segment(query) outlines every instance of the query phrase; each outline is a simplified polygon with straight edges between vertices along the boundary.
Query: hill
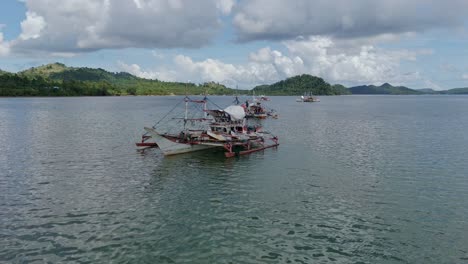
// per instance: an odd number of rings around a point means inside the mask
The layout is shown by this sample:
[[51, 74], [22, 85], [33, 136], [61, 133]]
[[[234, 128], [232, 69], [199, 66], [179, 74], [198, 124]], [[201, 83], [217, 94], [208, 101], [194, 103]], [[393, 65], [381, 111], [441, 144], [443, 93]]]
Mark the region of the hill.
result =
[[[83, 95], [87, 96], [118, 95], [159, 95], [210, 94], [234, 94], [240, 92], [215, 82], [209, 82], [202, 84], [175, 82], [166, 82], [141, 78], [125, 72], [110, 72], [103, 69], [98, 69], [83, 67], [68, 67], [61, 63], [54, 63], [28, 69], [15, 74], [0, 70], [0, 96], [78, 96]], [[270, 85], [264, 85], [256, 86], [253, 90], [256, 94], [275, 95], [302, 95], [306, 93], [312, 93], [316, 95], [368, 94], [468, 94], [468, 88], [459, 88], [443, 91], [435, 91], [431, 89], [414, 90], [403, 86], [393, 86], [387, 83], [380, 86], [368, 85], [347, 88], [339, 84], [331, 85], [319, 77], [304, 74], [285, 79]]]
[[40, 77], [63, 81], [63, 80], [86, 81], [107, 81], [111, 83], [117, 84], [121, 81], [135, 80], [145, 80], [125, 72], [121, 72], [115, 73], [109, 72], [100, 68], [94, 69], [93, 68], [81, 67], [77, 68], [73, 67], [67, 67], [66, 65], [59, 63], [52, 63], [54, 64], [49, 64], [38, 67], [34, 67], [24, 71], [18, 73], [19, 75], [24, 76], [30, 78]]
[[468, 94], [468, 87], [464, 88], [456, 88], [444, 91], [440, 91], [441, 94]]
[[52, 64], [43, 65], [38, 67], [33, 67], [29, 69], [19, 72], [18, 71], [18, 75], [30, 78], [34, 78], [35, 77], [40, 76], [44, 78], [49, 78], [51, 74], [55, 73], [59, 73], [73, 68], [69, 68], [63, 64], [59, 63], [54, 63]]
[[429, 88], [423, 89], [417, 89], [417, 91], [419, 91], [425, 94], [450, 94], [455, 95], [460, 94], [460, 95], [464, 94], [468, 94], [468, 87], [464, 88], [455, 88], [447, 90], [434, 90]]
[[423, 88], [421, 89], [415, 89], [415, 90], [425, 94], [436, 94], [439, 92], [430, 88]]
[[102, 69], [68, 67], [60, 62], [51, 64], [35, 67], [13, 74], [0, 74], [0, 87], [2, 91], [0, 95], [5, 96], [65, 96], [88, 95], [165, 95], [202, 94], [206, 93], [211, 94], [235, 94], [234, 90], [217, 83], [211, 82], [197, 85], [192, 83], [170, 82], [140, 78], [125, 72], [112, 73]]
[[402, 86], [393, 86], [387, 83], [382, 84], [384, 85], [379, 86], [369, 85], [357, 86], [349, 88], [348, 88], [352, 94], [368, 94], [397, 95], [401, 95], [422, 94], [424, 93], [416, 90], [415, 90]]
[[253, 90], [256, 94], [275, 95], [302, 95], [305, 93], [312, 93], [315, 95], [333, 95], [350, 94], [348, 90], [344, 86], [340, 85], [333, 85], [333, 86], [326, 82], [321, 78], [313, 76], [306, 74], [294, 76], [270, 85], [264, 85], [256, 86]]

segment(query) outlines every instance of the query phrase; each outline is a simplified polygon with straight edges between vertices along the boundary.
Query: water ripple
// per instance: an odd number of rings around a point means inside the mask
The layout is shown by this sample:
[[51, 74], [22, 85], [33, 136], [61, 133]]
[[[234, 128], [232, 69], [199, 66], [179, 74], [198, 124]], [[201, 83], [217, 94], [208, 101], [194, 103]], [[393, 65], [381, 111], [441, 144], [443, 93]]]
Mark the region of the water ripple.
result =
[[[164, 158], [157, 149], [136, 152], [133, 143], [139, 138], [140, 128], [151, 123], [169, 109], [175, 99], [171, 97], [0, 99], [0, 145], [2, 149], [0, 156], [0, 262], [13, 263], [34, 262], [121, 263], [330, 263], [462, 263], [468, 259], [468, 196], [467, 190], [468, 139], [465, 132], [468, 127], [468, 97], [349, 97], [324, 97], [320, 104], [298, 104], [290, 97], [273, 97], [282, 118], [264, 121], [265, 128], [276, 132], [282, 141], [279, 148], [227, 160], [218, 152], [204, 152]], [[220, 102], [229, 103], [231, 98], [219, 97]]]

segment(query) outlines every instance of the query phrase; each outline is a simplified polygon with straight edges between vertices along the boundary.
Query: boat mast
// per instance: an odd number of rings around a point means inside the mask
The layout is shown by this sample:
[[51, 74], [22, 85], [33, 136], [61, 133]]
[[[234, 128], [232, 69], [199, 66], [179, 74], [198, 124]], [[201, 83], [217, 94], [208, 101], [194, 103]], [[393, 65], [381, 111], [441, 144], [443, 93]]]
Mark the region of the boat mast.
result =
[[184, 130], [186, 130], [186, 125], [188, 117], [188, 102], [189, 100], [187, 94], [187, 87], [188, 83], [187, 82], [185, 89], [185, 97], [184, 99], [185, 103], [185, 107], [184, 124]]
[[205, 88], [205, 95], [203, 101], [203, 111], [204, 109], [203, 113], [204, 112], [203, 114], [204, 118], [207, 118], [207, 99], [208, 101], [207, 95], [207, 91]]
[[235, 99], [234, 103], [237, 105], [239, 105], [240, 102], [238, 98], [238, 86], [236, 83], [236, 92]]

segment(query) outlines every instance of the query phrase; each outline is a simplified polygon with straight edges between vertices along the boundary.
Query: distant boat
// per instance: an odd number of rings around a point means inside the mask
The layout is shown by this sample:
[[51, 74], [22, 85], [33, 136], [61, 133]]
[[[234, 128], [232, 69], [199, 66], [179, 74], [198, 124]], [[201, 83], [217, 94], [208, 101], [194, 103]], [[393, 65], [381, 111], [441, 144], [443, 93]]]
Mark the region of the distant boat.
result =
[[275, 110], [271, 109], [267, 109], [264, 105], [262, 105], [261, 101], [268, 101], [264, 99], [259, 99], [255, 97], [255, 95], [252, 96], [252, 101], [247, 100], [245, 104], [243, 104], [244, 109], [246, 114], [245, 117], [248, 118], [262, 119], [266, 119], [267, 117], [278, 118], [278, 115]]
[[299, 102], [320, 102], [320, 99], [317, 97], [312, 96], [312, 94], [310, 93], [305, 95], [304, 95], [297, 99], [296, 101]]
[[246, 110], [246, 118], [253, 118], [262, 119], [266, 119], [268, 116], [266, 109], [261, 105], [260, 101], [256, 101], [258, 102], [252, 103], [246, 107], [245, 112]]

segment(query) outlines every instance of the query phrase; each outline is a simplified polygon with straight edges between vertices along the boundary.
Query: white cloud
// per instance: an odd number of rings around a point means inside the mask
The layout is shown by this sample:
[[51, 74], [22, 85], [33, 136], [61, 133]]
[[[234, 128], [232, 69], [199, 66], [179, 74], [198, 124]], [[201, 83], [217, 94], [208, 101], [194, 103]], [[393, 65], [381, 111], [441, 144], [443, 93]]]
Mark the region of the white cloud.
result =
[[53, 52], [49, 54], [54, 57], [71, 58], [76, 56], [77, 55], [76, 53], [68, 52]]
[[[345, 49], [337, 46], [332, 38], [322, 37], [312, 37], [305, 39], [301, 39], [282, 42], [287, 52], [283, 52], [266, 47], [249, 54], [247, 64], [231, 64], [215, 59], [207, 59], [199, 61], [195, 61], [188, 56], [178, 55], [174, 57], [174, 63], [170, 71], [172, 80], [185, 81], [190, 80], [198, 82], [214, 81], [227, 84], [232, 87], [237, 84], [242, 88], [250, 88], [259, 84], [272, 83], [285, 78], [305, 73], [321, 77], [332, 83], [341, 83], [347, 85], [366, 84], [370, 83], [377, 84], [388, 82], [397, 85], [421, 79], [419, 72], [402, 72], [400, 68], [403, 61], [414, 61], [419, 56], [431, 54], [431, 50], [418, 50], [414, 51], [404, 50], [389, 51], [380, 49], [372, 45], [366, 45]], [[151, 76], [163, 80], [160, 76], [167, 70], [162, 70], [149, 72], [141, 70], [137, 64], [131, 69], [126, 70], [139, 76]]]
[[155, 50], [151, 51], [152, 56], [158, 59], [162, 59], [166, 57], [165, 56], [162, 52], [159, 52]]
[[27, 12], [26, 14], [26, 18], [25, 20], [21, 22], [21, 26], [22, 32], [19, 38], [23, 40], [34, 39], [36, 39], [40, 37], [41, 31], [46, 27], [46, 23], [43, 17], [38, 15], [34, 12]]
[[405, 80], [406, 75], [399, 71], [401, 60], [416, 60], [416, 56], [419, 56], [419, 51], [413, 51], [403, 50], [391, 51], [379, 49], [372, 45], [363, 45], [358, 48], [348, 49], [341, 49], [336, 46], [333, 39], [325, 37], [311, 37], [306, 39], [290, 41], [284, 42], [290, 54], [300, 58], [304, 61], [305, 67], [305, 73], [307, 73], [322, 77], [332, 82], [359, 83], [377, 83], [388, 82], [399, 83]]
[[324, 35], [343, 38], [352, 38], [385, 34], [399, 34], [409, 32], [420, 32], [430, 29], [442, 27], [462, 27], [468, 7], [468, 0], [449, 0], [445, 1], [435, 0], [357, 0], [353, 1], [343, 0], [296, 0], [292, 2], [284, 0], [251, 0], [249, 1], [241, 1], [235, 11], [233, 23], [239, 35], [239, 39], [245, 41], [263, 39], [276, 40], [293, 39], [300, 36]]
[[176, 73], [173, 71], [162, 68], [160, 71], [142, 70], [140, 66], [136, 64], [127, 64], [121, 61], [117, 62], [119, 68], [123, 71], [134, 75], [141, 78], [150, 79], [156, 79], [164, 81], [176, 81]]
[[235, 5], [236, 4], [235, 0], [217, 0], [216, 3], [217, 8], [224, 14], [230, 14], [232, 9]]
[[137, 8], [141, 9], [143, 6], [141, 2], [139, 1], [141, 0], [133, 0]]
[[468, 73], [464, 74], [462, 76], [463, 79], [468, 80]]
[[426, 87], [424, 88], [429, 88], [435, 90], [443, 90], [443, 88], [439, 85], [433, 81], [431, 80], [424, 80], [424, 83]]
[[[9, 43], [7, 42], [5, 42], [4, 37], [2, 32], [0, 32], [0, 56], [5, 56], [9, 54], [10, 50]], [[1, 30], [1, 26], [0, 28]]]
[[109, 48], [126, 48], [130, 47], [145, 48], [172, 48], [176, 47], [197, 48], [209, 44], [221, 27], [220, 14], [229, 13], [234, 4], [233, 0], [206, 0], [192, 1], [170, 0], [68, 0], [25, 0], [27, 10], [26, 18], [21, 24], [22, 32], [19, 38], [12, 42], [12, 49], [18, 52], [33, 52], [37, 51], [56, 52], [83, 52]]

